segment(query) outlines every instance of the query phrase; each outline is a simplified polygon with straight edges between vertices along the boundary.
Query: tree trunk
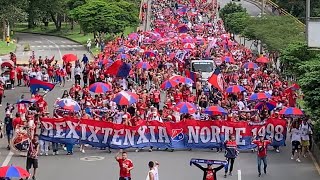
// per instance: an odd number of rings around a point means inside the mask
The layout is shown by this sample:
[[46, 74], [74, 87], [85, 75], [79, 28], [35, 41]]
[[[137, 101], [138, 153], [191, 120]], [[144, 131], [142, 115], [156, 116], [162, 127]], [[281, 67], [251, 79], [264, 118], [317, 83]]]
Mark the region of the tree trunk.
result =
[[52, 19], [55, 25], [57, 31], [60, 31], [61, 29], [61, 24], [62, 16], [59, 14], [50, 13]]
[[74, 21], [75, 20], [71, 19], [71, 30], [75, 29], [74, 28]]
[[6, 35], [6, 22], [4, 19], [2, 23], [3, 23], [2, 27], [3, 25], [2, 29], [3, 27], [2, 31], [3, 35], [3, 39], [2, 37], [3, 41], [5, 41]]

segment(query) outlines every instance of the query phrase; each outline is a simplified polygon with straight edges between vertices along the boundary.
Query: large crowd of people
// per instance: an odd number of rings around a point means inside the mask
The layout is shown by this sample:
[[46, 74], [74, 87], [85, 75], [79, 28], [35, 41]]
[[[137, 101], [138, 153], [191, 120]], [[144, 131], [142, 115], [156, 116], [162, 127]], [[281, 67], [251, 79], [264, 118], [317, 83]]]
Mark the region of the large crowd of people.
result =
[[[29, 65], [10, 70], [10, 77], [13, 89], [15, 83], [14, 79], [18, 79], [18, 86], [29, 86], [30, 77], [64, 86], [68, 83], [74, 84], [70, 89], [63, 92], [61, 98], [69, 98], [78, 102], [82, 110], [76, 113], [54, 108], [53, 117], [60, 117], [71, 114], [80, 118], [136, 126], [142, 121], [176, 122], [185, 121], [192, 119], [202, 121], [212, 121], [216, 120], [261, 122], [271, 117], [281, 119], [292, 123], [292, 160], [302, 146], [304, 157], [308, 149], [311, 131], [307, 121], [301, 122], [301, 118], [289, 118], [278, 115], [282, 108], [296, 106], [297, 93], [293, 90], [288, 90], [291, 84], [281, 78], [274, 68], [274, 59], [265, 53], [254, 55], [249, 49], [235, 41], [234, 36], [225, 31], [222, 20], [217, 17], [218, 3], [209, 1], [185, 0], [172, 1], [166, 0], [160, 0], [151, 2], [151, 7], [144, 7], [144, 9], [151, 8], [151, 31], [140, 31], [131, 34], [127, 37], [119, 37], [112, 41], [106, 43], [102, 52], [91, 61], [86, 55], [73, 63], [64, 61], [62, 65], [50, 58], [36, 58], [35, 53], [31, 56]], [[18, 103], [15, 107], [9, 103], [5, 109], [6, 116], [4, 120], [6, 134], [8, 138], [8, 148], [10, 151], [10, 141], [15, 130], [24, 127], [31, 129], [29, 133], [32, 137], [41, 126], [39, 122], [42, 117], [49, 117], [48, 106], [45, 95], [37, 94], [31, 95], [32, 103]], [[161, 86], [164, 82], [175, 76], [186, 76], [186, 70], [192, 70], [191, 65], [192, 60], [212, 59], [224, 78], [222, 83], [223, 87], [242, 86], [245, 90], [238, 92], [227, 92], [203, 80], [201, 71], [195, 72], [196, 77], [193, 84], [187, 83], [179, 83], [171, 87]], [[116, 59], [131, 65], [131, 69], [128, 77], [117, 77], [108, 73], [108, 69]], [[133, 92], [139, 96], [138, 102], [125, 106], [119, 105], [112, 101], [115, 95], [123, 90]], [[230, 165], [225, 171], [225, 176], [232, 175], [233, 163], [238, 154], [233, 136], [225, 145], [226, 149], [226, 158]], [[261, 173], [260, 163], [264, 162], [264, 171], [266, 174], [266, 150], [271, 141], [262, 139], [253, 141], [258, 147], [259, 177]], [[174, 106], [181, 101], [195, 104], [197, 108], [196, 113], [181, 113], [174, 110]], [[110, 86], [111, 90], [105, 93], [93, 93], [89, 91], [89, 87], [96, 82], [104, 82]], [[193, 163], [205, 172], [203, 179], [210, 180], [215, 179], [215, 173], [222, 168], [203, 167], [198, 164]], [[227, 110], [227, 114], [211, 115], [204, 113], [204, 109], [214, 105], [219, 106]], [[268, 93], [271, 97], [262, 101], [251, 101], [247, 98], [252, 94], [260, 92]], [[122, 167], [121, 161], [126, 161], [128, 172], [119, 171], [123, 179], [130, 175], [130, 171], [133, 167], [132, 162], [117, 156], [116, 159]], [[29, 160], [37, 158], [36, 146], [31, 146], [28, 155], [28, 170], [33, 163], [37, 169], [37, 162]], [[40, 155], [48, 155], [50, 142], [39, 140]], [[52, 142], [52, 148], [54, 155], [58, 154], [60, 146]], [[0, 102], [6, 84], [0, 80]], [[152, 161], [149, 165], [151, 174], [149, 178], [155, 174], [155, 165]], [[73, 152], [73, 147], [63, 146], [71, 156]], [[271, 109], [267, 107], [266, 102], [275, 106]], [[183, 58], [177, 56], [183, 51]], [[266, 104], [260, 106], [256, 105], [261, 102]], [[83, 144], [80, 151], [85, 152]], [[126, 153], [122, 152], [122, 157], [126, 157]], [[30, 144], [38, 143], [36, 139]], [[250, 62], [252, 66], [244, 66]], [[295, 159], [300, 162], [299, 155]], [[20, 101], [25, 100], [25, 97], [21, 97]], [[276, 151], [279, 152], [279, 147], [275, 147]]]

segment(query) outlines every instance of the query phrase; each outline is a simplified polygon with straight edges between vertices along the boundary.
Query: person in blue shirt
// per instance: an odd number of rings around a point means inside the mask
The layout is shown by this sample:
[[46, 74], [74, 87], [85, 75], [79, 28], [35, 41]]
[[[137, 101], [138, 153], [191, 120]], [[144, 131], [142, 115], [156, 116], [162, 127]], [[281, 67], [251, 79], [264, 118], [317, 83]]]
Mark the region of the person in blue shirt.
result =
[[7, 112], [5, 117], [4, 119], [4, 123], [6, 132], [7, 140], [8, 144], [7, 149], [10, 150], [10, 144], [13, 134], [13, 126], [12, 121], [13, 121], [10, 115], [11, 115], [10, 112]]
[[84, 54], [81, 62], [83, 62], [84, 65], [88, 64], [89, 60], [87, 56], [85, 55], [87, 54]]

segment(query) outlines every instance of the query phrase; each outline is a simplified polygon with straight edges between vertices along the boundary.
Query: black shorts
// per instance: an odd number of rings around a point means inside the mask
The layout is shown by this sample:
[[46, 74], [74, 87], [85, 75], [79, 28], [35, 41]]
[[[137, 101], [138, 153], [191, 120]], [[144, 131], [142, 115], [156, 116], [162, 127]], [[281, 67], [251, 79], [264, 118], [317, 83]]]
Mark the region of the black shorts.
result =
[[292, 150], [297, 150], [301, 149], [301, 143], [298, 141], [292, 141]]
[[119, 177], [119, 180], [131, 180], [131, 177]]
[[38, 159], [35, 159], [27, 157], [27, 161], [26, 166], [27, 169], [31, 169], [31, 167], [36, 168], [34, 169], [38, 168]]

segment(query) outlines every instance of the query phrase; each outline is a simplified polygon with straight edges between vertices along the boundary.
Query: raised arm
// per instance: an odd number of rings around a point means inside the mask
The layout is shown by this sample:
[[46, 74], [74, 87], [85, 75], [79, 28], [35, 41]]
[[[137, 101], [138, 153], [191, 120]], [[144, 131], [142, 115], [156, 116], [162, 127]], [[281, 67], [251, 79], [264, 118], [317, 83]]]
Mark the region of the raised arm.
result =
[[120, 149], [115, 156], [115, 158], [118, 162], [119, 158], [120, 160], [121, 158], [122, 149]]
[[195, 162], [190, 162], [199, 168], [200, 169], [204, 171], [205, 171], [205, 168], [200, 165], [199, 164]]
[[221, 165], [215, 168], [214, 169], [216, 172], [220, 170], [225, 167], [225, 165]]

